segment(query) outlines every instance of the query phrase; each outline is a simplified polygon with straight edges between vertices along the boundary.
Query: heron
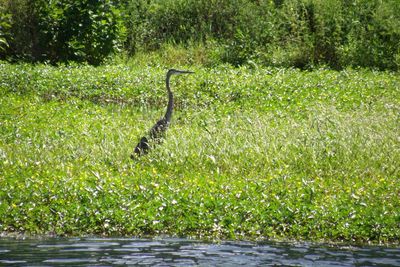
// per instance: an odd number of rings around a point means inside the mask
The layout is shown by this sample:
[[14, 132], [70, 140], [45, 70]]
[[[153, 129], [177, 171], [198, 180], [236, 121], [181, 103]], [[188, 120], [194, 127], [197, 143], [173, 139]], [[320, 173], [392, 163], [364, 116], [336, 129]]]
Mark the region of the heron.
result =
[[134, 154], [131, 154], [131, 159], [135, 159], [137, 156], [141, 156], [147, 154], [150, 149], [150, 142], [154, 140], [158, 141], [161, 139], [168, 128], [171, 120], [173, 110], [174, 102], [174, 97], [172, 92], [170, 88], [170, 79], [172, 75], [191, 74], [195, 72], [189, 71], [173, 69], [169, 69], [166, 75], [166, 87], [168, 95], [168, 103], [165, 115], [161, 119], [156, 122], [152, 128], [151, 128], [147, 137], [146, 136], [142, 137], [137, 145], [134, 150]]

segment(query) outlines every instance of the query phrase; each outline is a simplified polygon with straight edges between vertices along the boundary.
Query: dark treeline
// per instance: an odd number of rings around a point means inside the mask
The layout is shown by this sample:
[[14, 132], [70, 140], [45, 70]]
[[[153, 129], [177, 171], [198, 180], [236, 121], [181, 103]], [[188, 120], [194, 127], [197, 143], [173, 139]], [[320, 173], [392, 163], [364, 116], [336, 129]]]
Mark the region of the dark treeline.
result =
[[398, 70], [400, 65], [400, 0], [217, 0], [84, 0], [80, 1], [66, 0], [0, 0], [0, 58], [9, 60], [46, 61], [53, 63], [68, 61], [87, 62], [91, 64], [100, 64], [109, 54], [121, 52], [132, 55], [138, 52], [154, 51], [162, 48], [163, 43], [188, 47], [195, 45], [203, 48], [214, 63], [227, 63], [239, 65], [251, 62], [263, 65], [308, 68], [318, 65], [325, 65], [337, 69], [352, 66], [368, 67], [382, 69]]

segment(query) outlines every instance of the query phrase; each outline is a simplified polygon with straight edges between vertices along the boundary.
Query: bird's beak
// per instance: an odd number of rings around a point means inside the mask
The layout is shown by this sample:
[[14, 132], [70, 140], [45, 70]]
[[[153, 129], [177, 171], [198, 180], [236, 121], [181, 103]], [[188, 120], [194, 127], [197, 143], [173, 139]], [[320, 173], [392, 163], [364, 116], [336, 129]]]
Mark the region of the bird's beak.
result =
[[185, 74], [192, 74], [196, 72], [191, 71], [180, 71], [180, 73]]

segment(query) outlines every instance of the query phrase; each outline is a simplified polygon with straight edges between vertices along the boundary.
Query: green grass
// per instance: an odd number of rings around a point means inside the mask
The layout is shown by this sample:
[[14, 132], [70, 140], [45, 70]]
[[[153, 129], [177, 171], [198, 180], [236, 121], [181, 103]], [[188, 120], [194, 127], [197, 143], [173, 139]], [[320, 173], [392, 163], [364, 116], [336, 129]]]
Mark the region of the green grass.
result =
[[398, 242], [400, 235], [400, 122], [400, 79], [397, 73], [347, 70], [339, 72], [322, 69], [310, 72], [287, 69], [251, 69], [222, 66], [212, 69], [192, 67], [196, 75], [173, 78], [172, 85], [177, 97], [177, 109], [165, 141], [148, 155], [136, 161], [129, 160], [129, 156], [138, 140], [165, 111], [164, 69], [158, 66], [110, 65], [100, 67], [78, 66], [60, 67], [0, 64], [0, 231], [34, 234], [81, 235], [168, 235], [219, 239], [285, 239], [383, 243]]

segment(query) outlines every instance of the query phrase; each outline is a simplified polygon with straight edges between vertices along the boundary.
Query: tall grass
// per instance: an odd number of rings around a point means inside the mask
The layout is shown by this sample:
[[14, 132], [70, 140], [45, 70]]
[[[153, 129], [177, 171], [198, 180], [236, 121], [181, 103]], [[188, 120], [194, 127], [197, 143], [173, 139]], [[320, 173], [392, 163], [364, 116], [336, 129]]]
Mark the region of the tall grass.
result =
[[[310, 240], [365, 242], [398, 242], [400, 234], [399, 167], [399, 79], [395, 74], [365, 71], [330, 71], [302, 72], [295, 70], [263, 69], [256, 70], [223, 68], [211, 70], [196, 68], [196, 76], [174, 79], [172, 86], [177, 95], [178, 106], [165, 140], [148, 155], [135, 161], [130, 160], [129, 156], [138, 140], [164, 112], [165, 96], [163, 85], [164, 71], [160, 68], [151, 69], [139, 66], [75, 67], [22, 66], [2, 65], [2, 76], [0, 106], [0, 230], [6, 232], [42, 233], [64, 235], [94, 234], [113, 235], [167, 235], [238, 239], [291, 238]], [[69, 85], [68, 78], [77, 81]]]

